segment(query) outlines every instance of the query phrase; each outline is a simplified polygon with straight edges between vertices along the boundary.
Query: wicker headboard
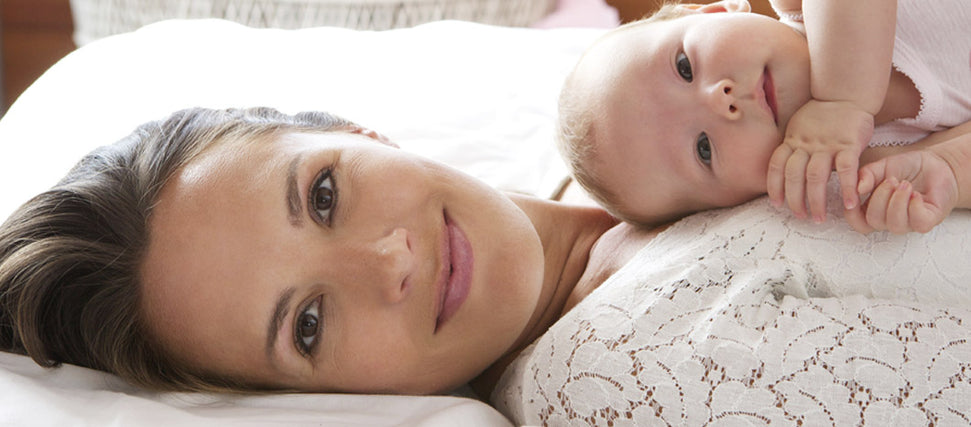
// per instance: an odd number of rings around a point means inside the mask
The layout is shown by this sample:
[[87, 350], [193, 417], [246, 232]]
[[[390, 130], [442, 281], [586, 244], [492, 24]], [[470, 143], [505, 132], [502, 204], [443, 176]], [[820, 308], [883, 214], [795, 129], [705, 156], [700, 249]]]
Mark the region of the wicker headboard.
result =
[[555, 0], [71, 0], [75, 24], [75, 41], [79, 46], [108, 35], [131, 31], [147, 24], [165, 19], [222, 18], [254, 27], [269, 27], [289, 29], [320, 26], [334, 26], [367, 30], [379, 30], [408, 27], [443, 19], [460, 20], [506, 26], [527, 26], [545, 16], [555, 7]]
[[[639, 19], [648, 15], [657, 9], [660, 5], [664, 3], [664, 0], [606, 0], [607, 3], [617, 9], [619, 17], [622, 22], [627, 22]], [[754, 12], [760, 13], [770, 16], [775, 17], [770, 5], [769, 0], [749, 0]], [[710, 3], [715, 0], [686, 0], [683, 2], [698, 3]]]

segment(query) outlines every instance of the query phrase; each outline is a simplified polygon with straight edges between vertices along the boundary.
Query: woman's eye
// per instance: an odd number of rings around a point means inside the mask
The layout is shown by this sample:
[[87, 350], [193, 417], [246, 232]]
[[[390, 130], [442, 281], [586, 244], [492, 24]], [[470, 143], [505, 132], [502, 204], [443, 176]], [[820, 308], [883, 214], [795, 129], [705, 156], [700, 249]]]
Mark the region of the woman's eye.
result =
[[336, 198], [337, 194], [332, 175], [330, 170], [325, 170], [315, 181], [311, 189], [309, 202], [311, 210], [320, 222], [328, 225], [331, 221], [331, 217], [333, 209], [336, 204]]
[[711, 145], [708, 137], [705, 133], [701, 133], [697, 139], [696, 148], [699, 159], [706, 165], [710, 165], [712, 156]]
[[298, 315], [295, 327], [295, 343], [301, 353], [305, 355], [310, 355], [315, 347], [320, 327], [319, 323], [320, 297], [310, 304]]
[[679, 51], [676, 57], [676, 67], [679, 74], [685, 81], [690, 82], [693, 80], [693, 74], [691, 65], [689, 60], [686, 54], [682, 51]]

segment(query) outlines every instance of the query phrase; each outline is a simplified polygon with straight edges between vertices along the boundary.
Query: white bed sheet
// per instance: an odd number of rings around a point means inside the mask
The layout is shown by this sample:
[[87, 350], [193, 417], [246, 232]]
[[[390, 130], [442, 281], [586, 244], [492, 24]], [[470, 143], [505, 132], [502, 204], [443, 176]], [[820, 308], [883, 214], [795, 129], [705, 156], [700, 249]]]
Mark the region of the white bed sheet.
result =
[[[461, 22], [439, 22], [408, 29], [379, 32], [362, 32], [336, 28], [293, 30], [251, 29], [222, 20], [165, 22], [89, 44], [57, 63], [18, 99], [0, 123], [0, 218], [5, 218], [27, 198], [53, 185], [82, 155], [97, 146], [114, 142], [143, 122], [162, 118], [173, 111], [190, 106], [225, 107], [270, 106], [292, 113], [305, 110], [328, 110], [384, 133], [401, 146], [455, 166], [500, 188], [544, 196], [551, 194], [566, 174], [552, 144], [556, 97], [563, 79], [584, 48], [603, 31], [586, 29], [545, 30], [500, 28]], [[489, 405], [467, 398], [328, 395], [286, 395], [247, 397], [188, 394], [152, 394], [133, 389], [110, 375], [71, 366], [46, 371], [22, 356], [0, 353], [0, 425], [100, 425], [502, 425], [508, 422]]]
[[112, 375], [71, 365], [54, 370], [45, 370], [27, 358], [0, 352], [0, 425], [19, 426], [221, 426], [443, 426], [508, 426], [510, 422], [488, 405], [470, 398], [443, 396], [416, 397], [412, 396], [317, 394], [288, 394], [243, 396], [191, 393], [151, 393], [133, 388]]

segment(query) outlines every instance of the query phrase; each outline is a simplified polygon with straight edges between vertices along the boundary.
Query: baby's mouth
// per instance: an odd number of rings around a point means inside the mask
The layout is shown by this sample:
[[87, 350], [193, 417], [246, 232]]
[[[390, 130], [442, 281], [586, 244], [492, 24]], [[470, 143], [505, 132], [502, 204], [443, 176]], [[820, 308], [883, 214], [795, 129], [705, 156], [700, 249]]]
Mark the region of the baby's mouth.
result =
[[763, 84], [763, 90], [766, 102], [772, 113], [773, 119], [776, 125], [778, 125], [778, 111], [776, 95], [773, 78], [767, 67], [766, 66], [764, 73]]

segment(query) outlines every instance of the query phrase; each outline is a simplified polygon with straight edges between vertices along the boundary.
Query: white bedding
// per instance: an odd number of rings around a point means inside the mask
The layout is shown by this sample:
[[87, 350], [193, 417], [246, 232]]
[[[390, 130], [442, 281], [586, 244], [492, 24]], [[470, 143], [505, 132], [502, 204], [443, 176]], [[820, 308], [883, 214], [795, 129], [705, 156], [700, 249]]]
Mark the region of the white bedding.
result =
[[[971, 417], [971, 211], [955, 212], [930, 234], [895, 236], [886, 233], [856, 234], [833, 211], [821, 226], [795, 219], [788, 212], [776, 210], [763, 198], [736, 208], [699, 214], [679, 221], [643, 248], [630, 262], [559, 321], [508, 368], [493, 395], [493, 402], [515, 422], [535, 424], [644, 425], [863, 425], [886, 426], [970, 425]], [[831, 209], [841, 205], [835, 196], [828, 201]], [[838, 194], [833, 181], [829, 194]]]
[[[169, 21], [86, 45], [54, 66], [20, 97], [0, 123], [0, 218], [4, 218], [30, 196], [53, 185], [83, 153], [124, 136], [144, 121], [159, 119], [176, 110], [190, 106], [231, 107], [269, 105], [290, 113], [306, 110], [329, 110], [382, 132], [403, 147], [452, 164], [500, 188], [549, 196], [566, 174], [551, 142], [556, 99], [561, 81], [581, 52], [602, 31], [578, 29], [536, 30], [491, 27], [461, 22], [440, 22], [407, 29], [373, 33], [334, 28], [295, 30], [256, 30], [223, 21]], [[46, 372], [22, 356], [0, 353], [0, 424], [25, 425], [242, 425], [502, 425], [508, 422], [496, 411], [482, 402], [464, 398], [325, 395], [289, 395], [241, 397], [176, 394], [153, 395], [132, 389], [111, 376], [71, 366]]]
[[135, 389], [111, 375], [70, 365], [54, 370], [44, 370], [28, 358], [0, 352], [0, 425], [19, 426], [193, 426], [204, 427], [221, 425], [234, 426], [437, 426], [446, 427], [458, 425], [481, 426], [505, 426], [509, 423], [502, 415], [478, 400], [447, 396], [424, 397], [343, 395], [335, 394], [287, 394], [256, 396], [240, 396], [191, 393], [150, 393]]

